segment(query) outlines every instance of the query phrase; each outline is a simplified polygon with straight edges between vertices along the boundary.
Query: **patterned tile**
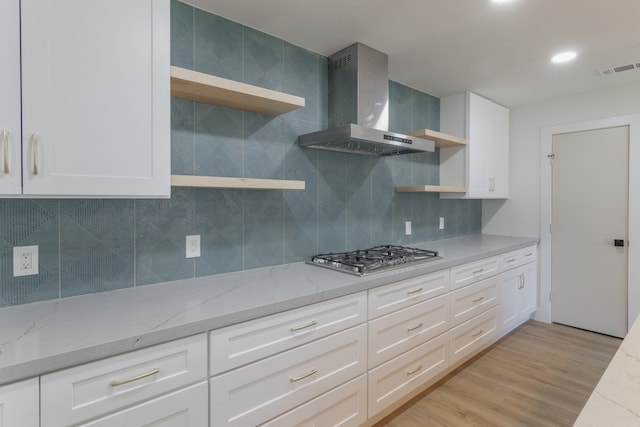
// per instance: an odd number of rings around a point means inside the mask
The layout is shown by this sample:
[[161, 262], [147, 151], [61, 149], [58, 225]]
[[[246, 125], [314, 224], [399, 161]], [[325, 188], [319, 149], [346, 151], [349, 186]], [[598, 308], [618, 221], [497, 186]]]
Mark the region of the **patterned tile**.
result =
[[170, 200], [136, 200], [136, 285], [141, 285], [169, 281], [194, 277], [194, 260], [185, 258], [185, 236], [194, 234], [194, 189], [173, 188]]
[[284, 43], [284, 80], [283, 91], [287, 93], [303, 97], [305, 100], [305, 107], [291, 112], [286, 116], [298, 119], [310, 121], [316, 121], [318, 116], [319, 100], [318, 85], [318, 55], [305, 49], [296, 46], [289, 43]]
[[244, 268], [248, 269], [283, 264], [284, 260], [284, 208], [282, 190], [268, 191], [262, 191], [244, 190], [245, 221], [244, 228]]
[[243, 240], [244, 234], [243, 227], [244, 223], [243, 214], [243, 191], [239, 190], [196, 189], [195, 194], [195, 234], [201, 234], [201, 257], [196, 260], [196, 276], [198, 277], [234, 271], [239, 271], [243, 269]]
[[171, 98], [171, 170], [173, 174], [179, 174], [190, 175], [194, 174], [194, 160], [195, 156], [194, 149], [194, 114], [195, 102], [176, 98]]
[[346, 206], [347, 196], [345, 187], [347, 166], [345, 154], [331, 151], [318, 151], [318, 235], [318, 253], [345, 251], [347, 247], [346, 230]]
[[[58, 231], [59, 202], [55, 200], [32, 200], [0, 199], [0, 307], [53, 299], [59, 297], [59, 285], [60, 281], [58, 259], [59, 250]], [[13, 277], [13, 246], [39, 245], [39, 275]]]
[[242, 177], [244, 173], [243, 160], [244, 146], [242, 134], [243, 111], [202, 103], [196, 103], [195, 108], [195, 175]]
[[296, 120], [288, 117], [283, 120], [284, 133], [291, 142], [287, 149], [285, 156], [285, 179], [305, 181], [305, 189], [301, 191], [283, 191], [284, 203], [284, 219], [285, 223], [284, 236], [284, 263], [307, 260], [313, 255], [318, 253], [318, 179], [317, 168], [318, 150], [305, 149], [298, 147], [295, 142], [297, 135], [315, 131], [317, 126], [313, 123]]
[[193, 69], [194, 63], [194, 45], [193, 41], [194, 21], [194, 8], [186, 4], [176, 0], [171, 0], [170, 10], [171, 8], [171, 43], [171, 64], [177, 66], [189, 69]]
[[393, 200], [395, 189], [391, 169], [391, 158], [386, 157], [377, 161], [372, 172], [372, 202], [371, 224], [372, 232], [371, 237], [373, 246], [384, 244], [389, 244], [393, 241], [392, 236]]
[[347, 250], [352, 250], [366, 248], [371, 246], [372, 238], [372, 179], [371, 175], [376, 163], [381, 159], [372, 157], [353, 154], [346, 154], [345, 159], [347, 166], [345, 188], [347, 196], [346, 203], [346, 218]]
[[283, 139], [283, 118], [266, 115], [250, 112], [244, 112], [244, 131], [244, 169], [246, 177], [272, 179], [283, 179], [284, 175], [284, 162], [285, 150], [287, 146], [291, 145], [294, 141], [288, 141]]
[[214, 15], [196, 8], [195, 13], [194, 38], [195, 61], [194, 70], [233, 80], [242, 81], [243, 75], [242, 71], [243, 63], [242, 53], [243, 49], [243, 26], [239, 24], [219, 16]]
[[412, 119], [413, 99], [413, 90], [408, 87], [392, 81], [389, 81], [389, 101], [390, 105], [389, 112], [389, 130], [396, 132], [407, 132], [413, 129]]
[[244, 27], [244, 82], [250, 84], [279, 91], [283, 90], [284, 64], [283, 58], [284, 50], [284, 41], [282, 40], [248, 27]]
[[134, 286], [134, 200], [61, 200], [60, 205], [61, 214], [60, 229], [61, 297], [106, 291]]
[[318, 113], [317, 120], [321, 130], [328, 127], [328, 103], [329, 105], [328, 96], [328, 58], [324, 57], [318, 57]]

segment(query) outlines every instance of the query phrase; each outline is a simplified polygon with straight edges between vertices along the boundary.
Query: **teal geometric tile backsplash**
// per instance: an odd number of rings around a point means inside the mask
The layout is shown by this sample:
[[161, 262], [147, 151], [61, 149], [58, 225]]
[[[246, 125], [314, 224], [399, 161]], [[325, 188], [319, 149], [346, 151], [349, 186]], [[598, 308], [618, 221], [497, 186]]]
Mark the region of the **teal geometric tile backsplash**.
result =
[[[481, 202], [477, 200], [440, 200], [438, 194], [395, 193], [395, 185], [439, 184], [438, 152], [381, 158], [300, 148], [296, 143], [297, 135], [325, 128], [328, 120], [328, 58], [229, 20], [172, 0], [171, 5], [171, 64], [304, 97], [307, 106], [280, 116], [268, 116], [175, 98], [171, 100], [171, 165], [173, 174], [224, 176], [304, 180], [307, 188], [299, 191], [267, 191], [173, 188], [170, 200], [52, 200], [0, 199], [0, 307], [142, 285], [302, 261], [319, 252], [348, 250], [388, 243], [405, 244], [481, 233]], [[421, 128], [439, 129], [439, 99], [390, 80], [389, 130], [401, 132]], [[12, 278], [12, 246], [38, 244], [40, 275]], [[201, 235], [201, 258], [185, 259], [185, 235]], [[412, 235], [404, 236], [405, 221], [412, 221]], [[446, 216], [446, 230], [438, 230], [438, 217]]]

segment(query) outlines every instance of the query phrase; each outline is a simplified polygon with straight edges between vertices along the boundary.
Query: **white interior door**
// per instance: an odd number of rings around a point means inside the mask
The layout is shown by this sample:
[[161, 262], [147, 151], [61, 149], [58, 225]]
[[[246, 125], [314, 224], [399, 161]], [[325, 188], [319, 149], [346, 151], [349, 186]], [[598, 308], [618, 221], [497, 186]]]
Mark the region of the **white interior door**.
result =
[[[552, 140], [553, 152], [552, 183], [552, 302], [551, 313], [552, 321], [623, 338], [627, 331], [627, 306], [628, 180], [629, 126], [609, 128], [554, 135]], [[614, 246], [614, 239], [622, 239], [625, 246]]]

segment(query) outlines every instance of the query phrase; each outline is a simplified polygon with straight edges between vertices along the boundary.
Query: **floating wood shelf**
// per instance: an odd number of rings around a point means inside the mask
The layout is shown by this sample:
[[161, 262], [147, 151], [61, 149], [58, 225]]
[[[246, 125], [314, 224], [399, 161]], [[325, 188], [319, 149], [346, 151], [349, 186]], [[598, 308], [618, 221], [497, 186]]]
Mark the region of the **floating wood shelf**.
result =
[[413, 131], [409, 132], [408, 135], [419, 137], [424, 139], [431, 140], [435, 142], [435, 146], [440, 148], [447, 147], [462, 147], [467, 145], [467, 139], [446, 134], [441, 132], [435, 131], [428, 129], [420, 129]]
[[273, 115], [283, 114], [305, 106], [305, 99], [300, 97], [211, 75], [174, 66], [171, 66], [171, 95], [175, 97], [224, 106], [244, 110]]
[[305, 181], [265, 179], [226, 177], [202, 176], [180, 175], [171, 175], [171, 186], [176, 187], [220, 188], [235, 189], [280, 189], [301, 190], [305, 189]]
[[426, 185], [417, 185], [415, 186], [404, 186], [396, 187], [396, 192], [427, 192], [450, 193], [464, 193], [468, 190], [464, 187], [452, 186]]

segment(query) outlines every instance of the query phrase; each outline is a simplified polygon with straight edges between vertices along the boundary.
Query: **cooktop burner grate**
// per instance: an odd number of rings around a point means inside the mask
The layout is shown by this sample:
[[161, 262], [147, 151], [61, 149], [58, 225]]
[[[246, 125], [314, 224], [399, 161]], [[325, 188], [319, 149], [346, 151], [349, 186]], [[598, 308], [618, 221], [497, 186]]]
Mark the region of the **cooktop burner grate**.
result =
[[436, 251], [420, 249], [409, 247], [393, 245], [380, 245], [372, 248], [338, 253], [319, 254], [312, 257], [310, 264], [321, 266], [361, 276], [367, 273], [392, 267], [410, 263], [429, 260], [440, 259]]

